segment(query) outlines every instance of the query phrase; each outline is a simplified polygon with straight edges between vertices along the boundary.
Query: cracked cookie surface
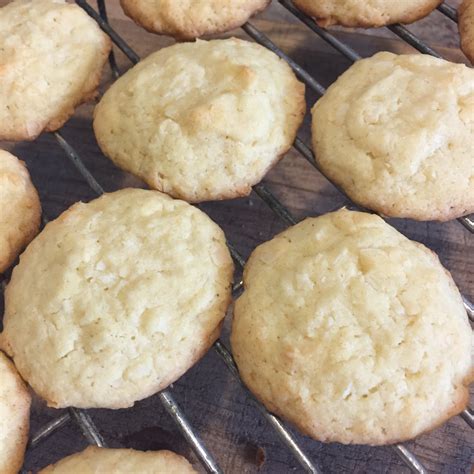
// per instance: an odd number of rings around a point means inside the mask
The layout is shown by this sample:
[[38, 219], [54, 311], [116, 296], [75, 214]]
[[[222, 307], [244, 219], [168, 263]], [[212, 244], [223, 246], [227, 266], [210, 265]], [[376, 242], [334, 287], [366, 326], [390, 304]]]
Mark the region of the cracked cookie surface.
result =
[[125, 13], [137, 23], [151, 32], [169, 35], [181, 40], [193, 39], [204, 35], [222, 33], [238, 27], [244, 23], [253, 15], [261, 11], [269, 4], [271, 0], [119, 0]]
[[229, 302], [233, 265], [222, 230], [202, 212], [182, 201], [175, 200], [153, 190], [126, 189], [99, 198], [86, 204], [77, 203], [55, 220], [49, 223], [22, 255], [5, 292], [4, 332], [0, 336], [0, 343], [13, 358], [20, 373], [33, 389], [53, 407], [83, 407], [123, 408], [157, 392], [176, 380], [206, 352], [216, 339]]
[[342, 210], [316, 218], [309, 218], [261, 245], [253, 252], [244, 270], [244, 294], [236, 301], [231, 338], [234, 357], [244, 382], [269, 410], [291, 421], [304, 433], [324, 442], [367, 444], [385, 444], [412, 438], [442, 423], [465, 408], [469, 394], [468, 385], [473, 375], [471, 357], [472, 333], [461, 297], [450, 275], [441, 265], [436, 255], [421, 244], [408, 240], [376, 215]]
[[87, 15], [79, 6], [60, 0], [16, 0], [0, 8], [0, 140], [33, 140], [43, 131], [53, 131], [59, 129], [74, 112], [75, 107], [94, 97], [100, 80], [102, 69], [111, 48], [111, 41], [100, 29], [94, 20]]
[[150, 187], [190, 202], [232, 198], [248, 195], [252, 188], [291, 146], [305, 111], [304, 88], [287, 64], [273, 53], [260, 45], [232, 38], [228, 39], [179, 44], [162, 49], [146, 58], [116, 81], [103, 97], [94, 112], [94, 131], [102, 151], [121, 168], [143, 179]]
[[339, 77], [312, 109], [312, 138], [316, 159], [326, 175], [337, 184], [358, 204], [388, 216], [411, 218], [419, 220], [448, 220], [474, 212], [474, 170], [472, 154], [474, 139], [474, 70], [461, 65], [424, 55], [399, 55], [383, 52], [357, 62]]

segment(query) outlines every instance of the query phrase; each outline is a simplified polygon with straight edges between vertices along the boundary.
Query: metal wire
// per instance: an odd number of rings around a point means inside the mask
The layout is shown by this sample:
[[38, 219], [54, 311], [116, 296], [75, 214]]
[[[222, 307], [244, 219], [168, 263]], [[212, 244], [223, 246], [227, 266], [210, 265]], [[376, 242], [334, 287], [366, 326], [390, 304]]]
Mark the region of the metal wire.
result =
[[247, 396], [254, 402], [262, 414], [274, 429], [284, 443], [289, 447], [300, 464], [304, 468], [306, 472], [316, 474], [321, 473], [320, 469], [316, 466], [313, 463], [300, 447], [297, 443], [293, 435], [288, 431], [277, 417], [268, 412], [265, 408], [246, 387], [240, 378], [237, 367], [230, 352], [221, 341], [217, 341], [214, 346], [218, 354], [220, 355], [229, 371], [239, 383], [245, 391]]
[[410, 468], [414, 472], [421, 474], [426, 474], [427, 472], [423, 465], [410, 450], [401, 444], [397, 444], [392, 447], [395, 452]]
[[474, 216], [473, 214], [469, 214], [471, 215], [461, 217], [457, 219], [464, 227], [472, 233], [474, 233]]
[[455, 22], [459, 21], [458, 20], [458, 17], [456, 9], [445, 3], [441, 3], [437, 8], [438, 10], [450, 19]]
[[40, 442], [48, 437], [56, 431], [64, 426], [71, 421], [71, 417], [68, 411], [64, 413], [64, 414], [54, 419], [40, 428], [35, 434], [30, 437], [29, 447], [33, 448], [37, 446]]
[[63, 149], [68, 157], [76, 167], [80, 173], [85, 179], [87, 183], [96, 194], [100, 195], [104, 193], [104, 189], [97, 181], [84, 164], [82, 160], [75, 150], [71, 146], [63, 137], [59, 132], [53, 132], [53, 134], [59, 144]]
[[262, 183], [253, 186], [254, 191], [283, 221], [290, 225], [293, 225], [297, 223], [297, 221], [290, 212]]
[[421, 41], [412, 33], [405, 27], [399, 24], [393, 25], [388, 25], [387, 28], [421, 53], [431, 55], [438, 58], [442, 58], [441, 55]]
[[293, 146], [315, 169], [319, 171], [322, 176], [335, 188], [340, 192], [351, 205], [351, 207], [360, 210], [365, 210], [361, 207], [352, 202], [343, 189], [323, 173], [321, 169], [314, 156], [313, 152], [310, 147], [305, 144], [302, 139], [297, 136], [294, 141]]
[[[107, 34], [121, 51], [135, 64], [139, 62], [140, 58], [128, 45], [115, 31], [89, 4], [86, 0], [76, 0], [76, 2], [79, 6], [85, 10], [87, 14], [93, 18], [98, 24], [103, 31]], [[97, 0], [105, 4], [102, 0]]]
[[248, 22], [241, 27], [249, 36], [257, 42], [273, 52], [288, 63], [295, 73], [303, 82], [321, 96], [325, 93], [325, 88], [306, 71], [274, 44], [270, 39], [251, 24]]
[[471, 408], [467, 408], [460, 414], [461, 418], [473, 429], [474, 429], [474, 413], [472, 409]]
[[467, 313], [470, 320], [474, 323], [474, 304], [470, 301], [464, 296], [462, 294], [463, 303]]
[[236, 249], [231, 243], [227, 241], [227, 245], [231, 254], [231, 255], [234, 260], [239, 266], [243, 268], [245, 264], [245, 260], [239, 253]]
[[361, 56], [353, 49], [338, 39], [326, 29], [321, 27], [310, 17], [294, 6], [290, 0], [279, 0], [279, 3], [283, 6], [313, 31], [342, 54], [352, 61], [361, 60]]
[[108, 447], [104, 440], [101, 434], [100, 434], [91, 417], [83, 410], [71, 407], [68, 410], [72, 419], [77, 423], [89, 443], [95, 445], [99, 447]]
[[215, 474], [222, 474], [223, 472], [209, 451], [205, 448], [202, 440], [192, 427], [172, 395], [169, 390], [163, 390], [158, 395], [165, 409], [168, 413], [176, 422], [181, 432], [196, 454], [201, 462], [205, 467], [208, 472]]
[[[109, 58], [109, 64], [111, 68], [113, 74], [116, 79], [120, 76], [120, 72], [117, 65], [115, 55], [113, 49], [110, 51]], [[99, 11], [100, 17], [103, 18], [106, 23], [108, 23], [108, 19], [107, 14], [105, 2], [98, 0], [97, 3]]]

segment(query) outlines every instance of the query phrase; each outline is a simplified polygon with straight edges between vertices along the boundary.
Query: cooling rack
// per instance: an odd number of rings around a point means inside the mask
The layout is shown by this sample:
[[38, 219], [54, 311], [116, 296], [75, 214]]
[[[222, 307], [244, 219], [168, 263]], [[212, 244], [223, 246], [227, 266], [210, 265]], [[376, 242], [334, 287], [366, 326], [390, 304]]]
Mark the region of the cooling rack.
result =
[[[156, 395], [183, 435], [206, 470], [212, 473], [219, 473], [223, 472], [197, 432], [193, 427], [173, 396], [172, 389], [168, 388]], [[107, 447], [99, 429], [86, 411], [71, 407], [58, 417], [43, 426], [32, 435], [29, 444], [30, 448], [36, 447], [50, 435], [72, 421], [76, 423], [89, 443], [102, 447]], [[290, 450], [305, 472], [321, 473], [317, 459], [311, 459], [304, 450], [296, 438], [279, 419], [270, 413], [244, 387], [247, 396], [256, 404], [263, 416], [279, 437], [283, 444]], [[248, 21], [242, 28], [252, 39], [271, 50], [288, 63], [302, 81], [319, 96], [325, 93], [325, 88], [311, 75], [287, 55], [264, 34]], [[98, 12], [85, 0], [76, 0], [77, 4], [91, 16], [134, 65], [141, 59], [119, 34], [108, 23], [105, 0], [97, 0]], [[355, 61], [361, 57], [353, 48], [339, 39], [327, 30], [321, 28], [309, 17], [294, 7], [290, 0], [278, 0], [280, 4], [337, 51], [351, 61]], [[79, 155], [60, 132], [53, 132], [55, 139], [90, 187], [98, 195], [103, 194], [104, 190], [84, 163]], [[285, 224], [293, 225], [298, 221], [263, 183], [254, 186], [253, 190]], [[402, 25], [390, 25], [389, 29], [407, 43], [423, 53], [441, 57], [438, 53], [423, 42]], [[413, 453], [402, 443], [390, 446], [402, 459], [411, 470], [418, 473], [426, 473], [426, 469]], [[219, 355], [234, 378], [242, 385], [237, 368], [228, 349], [219, 339], [214, 345], [214, 349]], [[308, 162], [320, 172], [311, 150], [299, 136], [292, 145]], [[441, 4], [437, 9], [452, 21], [457, 21], [456, 11], [447, 4]], [[474, 234], [474, 214], [457, 220], [470, 232]], [[241, 269], [246, 262], [230, 241], [229, 247], [236, 263]], [[460, 415], [470, 427], [474, 429], [474, 415], [472, 410], [467, 408]], [[109, 58], [110, 67], [115, 77], [120, 75], [113, 51]], [[474, 305], [463, 297], [466, 310], [471, 322], [474, 320]], [[236, 295], [242, 289], [242, 280], [234, 284], [233, 290]], [[346, 197], [347, 206], [359, 209]]]

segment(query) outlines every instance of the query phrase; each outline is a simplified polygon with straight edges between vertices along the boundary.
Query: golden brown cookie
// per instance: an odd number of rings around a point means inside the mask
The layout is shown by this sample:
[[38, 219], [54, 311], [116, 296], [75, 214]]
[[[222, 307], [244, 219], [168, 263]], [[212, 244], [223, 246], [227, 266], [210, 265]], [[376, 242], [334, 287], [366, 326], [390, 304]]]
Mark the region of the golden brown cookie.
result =
[[38, 232], [40, 223], [41, 207], [38, 195], [32, 183], [28, 172], [24, 163], [6, 151], [0, 149], [0, 273], [4, 272], [14, 261], [19, 254]]
[[151, 32], [173, 36], [178, 39], [193, 39], [204, 35], [222, 33], [238, 27], [244, 23], [253, 15], [263, 10], [269, 4], [271, 0], [120, 0], [125, 13], [137, 23]]
[[200, 41], [178, 44], [162, 49], [146, 58], [116, 81], [105, 94], [95, 110], [93, 125], [97, 140], [103, 152], [120, 167], [143, 179], [150, 187], [190, 202], [224, 199], [248, 195], [252, 188], [291, 146], [305, 111], [304, 86], [296, 78], [288, 64], [260, 45], [232, 38], [224, 40]]
[[312, 138], [316, 159], [324, 173], [344, 190], [353, 201], [362, 206], [388, 216], [428, 220], [446, 221], [474, 212], [474, 170], [472, 153], [474, 140], [474, 70], [463, 65], [449, 62], [426, 55], [398, 55], [387, 52], [381, 52], [369, 58], [358, 61], [339, 77], [312, 109]]
[[103, 67], [111, 47], [111, 41], [100, 29], [94, 20], [87, 15], [79, 6], [60, 0], [15, 0], [0, 9], [0, 132], [0, 139], [9, 140], [33, 140], [43, 131], [53, 131], [61, 127], [73, 113], [75, 107], [95, 96]]
[[0, 354], [0, 470], [1, 474], [16, 474], [20, 469], [23, 463], [24, 454], [28, 438], [30, 405], [31, 403], [31, 397], [24, 383], [20, 377], [13, 364], [1, 351]]
[[440, 4], [443, 0], [373, 0], [369, 1], [365, 0], [294, 0], [294, 4], [303, 11], [314, 18], [320, 26], [327, 27], [333, 25], [340, 25], [350, 27], [361, 27], [366, 28], [379, 27], [396, 23], [408, 24], [416, 21], [426, 16]]
[[409, 240], [377, 216], [364, 213], [343, 210], [315, 218], [308, 218], [261, 245], [252, 253], [244, 272], [244, 293], [236, 300], [231, 338], [233, 353], [241, 376], [248, 387], [270, 410], [295, 424], [302, 432], [320, 441], [378, 445], [410, 439], [436, 427], [465, 408], [469, 398], [468, 386], [474, 375], [471, 357], [472, 333], [461, 297], [449, 273], [443, 268], [435, 254], [420, 244]]
[[107, 449], [90, 446], [83, 451], [69, 456], [52, 465], [48, 466], [40, 471], [39, 474], [113, 474], [151, 473], [160, 474], [195, 474], [196, 472], [185, 458], [170, 451], [163, 450], [159, 451], [138, 451], [131, 449]]
[[204, 355], [217, 338], [230, 300], [233, 265], [222, 230], [197, 208], [154, 191], [137, 189], [125, 189], [101, 197], [86, 204], [77, 203], [45, 227], [24, 252], [5, 291], [4, 331], [0, 336], [0, 343], [13, 358], [19, 371], [35, 391], [53, 407], [87, 407], [121, 408], [158, 392], [176, 380]]

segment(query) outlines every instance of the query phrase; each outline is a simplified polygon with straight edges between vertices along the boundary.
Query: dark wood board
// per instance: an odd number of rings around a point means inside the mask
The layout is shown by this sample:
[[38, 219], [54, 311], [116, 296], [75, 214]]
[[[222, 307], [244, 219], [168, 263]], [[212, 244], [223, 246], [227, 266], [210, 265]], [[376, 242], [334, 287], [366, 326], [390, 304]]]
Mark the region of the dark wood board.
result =
[[[174, 385], [171, 391], [226, 473], [272, 473], [303, 472], [288, 450], [280, 441], [213, 350]], [[187, 456], [198, 470], [204, 471], [156, 396], [137, 403], [133, 408], [125, 410], [90, 410], [91, 415], [110, 446], [144, 449], [171, 449]], [[0, 143], [1, 147], [9, 150], [26, 162], [40, 195], [45, 215], [50, 219], [54, 218], [75, 201], [93, 199], [95, 195], [68, 159], [51, 134], [44, 134], [32, 143]], [[298, 62], [326, 86], [351, 64], [290, 16], [278, 4], [252, 21]], [[292, 149], [263, 181], [298, 218], [328, 212], [344, 202], [343, 197], [308, 163]], [[474, 238], [458, 222], [438, 223], [424, 223], [394, 219], [393, 224], [406, 235], [425, 244], [438, 253], [465, 295], [474, 299], [473, 273], [470, 269], [474, 262]], [[253, 193], [249, 198], [204, 204], [202, 208], [223, 227], [229, 240], [246, 258], [256, 245], [270, 238], [287, 226]], [[431, 472], [466, 473], [472, 471], [474, 432], [457, 416], [438, 429], [407, 444]], [[298, 441], [325, 473], [402, 473], [410, 471], [389, 447], [366, 447], [319, 443], [297, 434]], [[92, 105], [84, 105], [61, 131], [108, 192], [127, 186], [143, 186], [139, 181], [114, 167], [99, 151], [91, 127]], [[27, 453], [25, 468], [33, 471], [84, 447], [86, 443], [77, 426], [71, 423]], [[122, 15], [117, 0], [109, 0], [108, 5], [112, 24], [141, 56], [174, 42], [145, 32]], [[450, 60], [465, 62], [463, 55], [452, 47], [457, 43], [455, 26], [436, 12], [414, 28]], [[398, 52], [413, 50], [390, 35], [382, 39], [377, 30], [373, 36], [347, 31], [338, 33], [340, 38], [350, 42], [362, 55], [367, 56], [378, 50], [386, 49]], [[61, 412], [46, 408], [40, 400], [35, 399], [31, 421], [32, 433]], [[118, 51], [117, 59], [122, 72], [131, 66], [129, 61]], [[102, 91], [110, 85], [112, 77], [108, 68], [104, 76]], [[302, 137], [309, 143], [308, 116], [302, 131]], [[228, 343], [229, 313], [222, 338]], [[315, 102], [316, 96], [308, 90], [308, 106]], [[259, 469], [257, 462], [263, 449], [265, 461]], [[231, 34], [246, 37], [240, 29]], [[8, 2], [0, 0], [0, 6]]]

